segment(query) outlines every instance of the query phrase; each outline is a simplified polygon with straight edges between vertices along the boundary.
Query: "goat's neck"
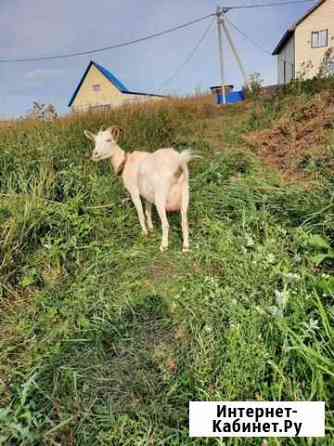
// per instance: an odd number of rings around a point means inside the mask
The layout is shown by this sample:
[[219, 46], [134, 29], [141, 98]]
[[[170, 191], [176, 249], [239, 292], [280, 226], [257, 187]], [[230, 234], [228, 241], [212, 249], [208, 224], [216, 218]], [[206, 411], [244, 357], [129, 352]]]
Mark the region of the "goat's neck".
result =
[[113, 150], [113, 154], [111, 158], [111, 162], [115, 173], [118, 174], [119, 174], [123, 166], [124, 168], [124, 163], [126, 159], [126, 155], [124, 151], [119, 146], [115, 146], [115, 147]]

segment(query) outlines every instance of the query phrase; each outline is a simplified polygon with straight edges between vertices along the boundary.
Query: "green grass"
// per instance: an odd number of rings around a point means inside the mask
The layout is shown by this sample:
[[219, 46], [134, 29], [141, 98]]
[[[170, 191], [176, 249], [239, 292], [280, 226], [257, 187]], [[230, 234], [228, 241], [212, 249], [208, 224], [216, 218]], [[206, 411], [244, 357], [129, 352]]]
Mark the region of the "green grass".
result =
[[[327, 436], [321, 440], [268, 439], [268, 445], [333, 445], [334, 353], [333, 257], [334, 225], [333, 202], [334, 184], [330, 173], [322, 168], [315, 187], [310, 190], [302, 184], [288, 185], [242, 145], [242, 135], [257, 128], [268, 128], [280, 112], [279, 101], [288, 102], [289, 96], [283, 96], [273, 105], [264, 101], [265, 123], [253, 108], [231, 107], [224, 112], [199, 101], [184, 101], [152, 107], [121, 110], [102, 115], [87, 115], [51, 123], [18, 123], [12, 128], [0, 130], [0, 319], [0, 445], [157, 445], [224, 444], [216, 440], [193, 440], [188, 437], [188, 400], [325, 400]], [[160, 254], [160, 225], [155, 214], [155, 233], [146, 239], [141, 235], [135, 211], [118, 178], [114, 178], [109, 163], [93, 164], [86, 157], [91, 149], [83, 134], [84, 127], [94, 130], [105, 122], [126, 127], [124, 147], [129, 150], [140, 148], [151, 150], [172, 144], [181, 149], [190, 145], [203, 155], [191, 167], [191, 207], [190, 212], [192, 252], [185, 256], [181, 252], [181, 233], [178, 215], [171, 216], [170, 251]], [[261, 439], [231, 439], [223, 442], [229, 445], [261, 445]]]

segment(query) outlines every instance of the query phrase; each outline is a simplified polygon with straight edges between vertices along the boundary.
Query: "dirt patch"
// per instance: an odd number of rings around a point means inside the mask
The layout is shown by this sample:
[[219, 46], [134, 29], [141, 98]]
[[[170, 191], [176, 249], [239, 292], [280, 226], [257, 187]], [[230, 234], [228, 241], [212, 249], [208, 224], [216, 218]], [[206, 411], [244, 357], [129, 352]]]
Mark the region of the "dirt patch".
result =
[[311, 101], [304, 98], [297, 99], [278, 121], [276, 121], [272, 128], [253, 132], [243, 136], [244, 141], [254, 149], [259, 157], [272, 167], [275, 167], [284, 172], [285, 176], [292, 177], [306, 174], [303, 163], [309, 158], [315, 156], [318, 160], [328, 156], [327, 147], [329, 139], [329, 130], [333, 129], [334, 121], [334, 97], [330, 94], [326, 92], [315, 96]]
[[159, 259], [155, 261], [154, 261], [151, 266], [149, 276], [152, 281], [156, 284], [160, 284], [161, 282], [166, 280], [166, 277], [170, 278], [172, 277], [176, 277], [178, 273], [177, 270], [176, 266], [172, 261], [168, 260], [162, 261], [164, 260]]

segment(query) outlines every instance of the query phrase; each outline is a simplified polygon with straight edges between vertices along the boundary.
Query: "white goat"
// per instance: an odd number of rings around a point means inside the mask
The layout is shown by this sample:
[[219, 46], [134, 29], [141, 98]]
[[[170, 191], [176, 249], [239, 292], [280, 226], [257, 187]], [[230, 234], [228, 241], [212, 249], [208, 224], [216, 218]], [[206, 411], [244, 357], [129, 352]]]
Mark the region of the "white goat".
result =
[[[128, 153], [121, 149], [118, 142], [122, 130], [117, 127], [111, 127], [106, 130], [100, 130], [96, 135], [89, 131], [84, 131], [86, 137], [92, 140], [95, 144], [91, 159], [94, 161], [98, 161], [110, 158], [114, 170], [117, 175], [121, 175], [125, 187], [129, 193], [137, 211], [140, 224], [145, 235], [153, 229], [151, 213], [153, 203], [156, 207], [162, 223], [162, 239], [160, 250], [164, 252], [168, 247], [168, 235], [169, 227], [166, 212], [180, 211], [181, 215], [183, 242], [183, 252], [189, 251], [189, 235], [187, 214], [189, 202], [189, 175], [187, 163], [196, 157], [189, 149], [179, 153], [172, 148], [162, 148], [152, 153], [139, 151]], [[146, 225], [142, 204], [140, 196], [145, 199], [145, 212], [147, 221]]]

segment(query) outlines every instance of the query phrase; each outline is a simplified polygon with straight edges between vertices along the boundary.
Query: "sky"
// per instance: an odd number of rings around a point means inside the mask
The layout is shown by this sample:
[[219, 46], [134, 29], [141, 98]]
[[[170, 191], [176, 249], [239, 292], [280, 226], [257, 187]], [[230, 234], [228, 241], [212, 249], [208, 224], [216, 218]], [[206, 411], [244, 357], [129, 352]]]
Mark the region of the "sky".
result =
[[[89, 61], [93, 60], [107, 67], [131, 90], [153, 93], [186, 95], [199, 91], [206, 91], [210, 86], [219, 84], [220, 78], [216, 25], [213, 23], [209, 33], [190, 61], [165, 85], [166, 80], [178, 70], [196, 46], [212, 18], [182, 30], [125, 48], [111, 50], [97, 54], [61, 60], [21, 63], [1, 63], [1, 59], [46, 56], [88, 50], [134, 39], [175, 26], [214, 12], [217, 6], [217, 0], [141, 0], [137, 2], [133, 0], [0, 0], [0, 119], [23, 116], [31, 109], [33, 101], [54, 105], [61, 115], [69, 112], [67, 105]], [[267, 8], [231, 10], [227, 16], [239, 28], [267, 51], [271, 52], [287, 28], [308, 10], [315, 2]], [[234, 30], [230, 30], [247, 73], [259, 72], [265, 84], [276, 84], [276, 58], [258, 49]], [[225, 38], [224, 50], [226, 82], [238, 88], [244, 83]], [[224, 5], [243, 5], [269, 3], [274, 0], [225, 0]]]

